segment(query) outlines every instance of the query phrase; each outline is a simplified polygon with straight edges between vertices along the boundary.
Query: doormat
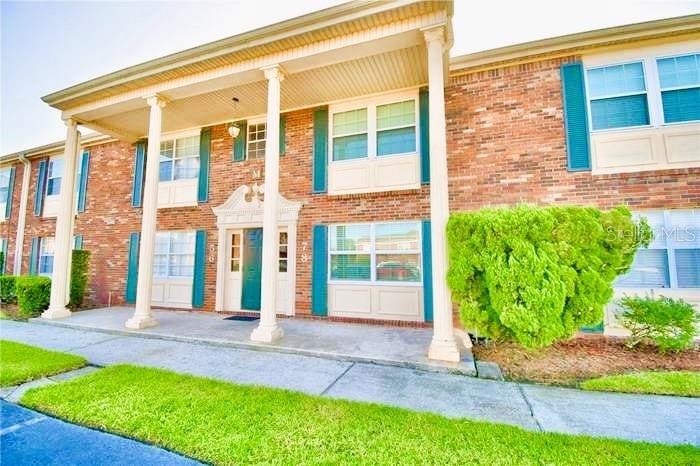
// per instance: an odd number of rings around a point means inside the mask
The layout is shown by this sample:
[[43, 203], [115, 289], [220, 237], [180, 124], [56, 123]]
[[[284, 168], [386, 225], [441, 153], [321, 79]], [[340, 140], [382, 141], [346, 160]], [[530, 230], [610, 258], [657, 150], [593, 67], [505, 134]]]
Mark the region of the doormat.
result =
[[259, 320], [259, 317], [251, 316], [230, 316], [232, 317], [227, 317], [222, 320], [226, 320], [243, 321], [249, 322], [247, 321], [252, 321]]

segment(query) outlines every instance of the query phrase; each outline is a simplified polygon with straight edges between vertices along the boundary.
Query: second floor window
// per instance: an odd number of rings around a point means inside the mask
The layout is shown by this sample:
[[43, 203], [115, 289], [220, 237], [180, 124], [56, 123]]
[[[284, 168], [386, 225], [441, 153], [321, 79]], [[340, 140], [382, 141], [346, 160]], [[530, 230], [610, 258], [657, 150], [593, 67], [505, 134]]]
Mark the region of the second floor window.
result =
[[61, 184], [63, 173], [63, 168], [64, 166], [62, 158], [53, 158], [49, 160], [48, 171], [47, 184], [46, 191], [46, 195], [50, 196], [60, 194]]
[[161, 142], [160, 153], [160, 158], [159, 181], [169, 181], [185, 179], [196, 179], [199, 175], [200, 162], [199, 155], [199, 135], [175, 139]]
[[[4, 204], [8, 202], [9, 196], [10, 172], [10, 168], [0, 170], [0, 204]], [[4, 214], [4, 209], [2, 213]]]
[[680, 56], [657, 59], [657, 63], [664, 118], [664, 123], [673, 123], [700, 120], [700, 53]]
[[624, 64], [594, 68], [587, 71], [587, 81], [590, 105], [592, 130], [597, 130], [649, 125], [649, 116], [643, 63], [641, 61]]
[[266, 141], [266, 124], [262, 122], [260, 123], [252, 123], [247, 126], [247, 155], [248, 159], [262, 159], [265, 157]]

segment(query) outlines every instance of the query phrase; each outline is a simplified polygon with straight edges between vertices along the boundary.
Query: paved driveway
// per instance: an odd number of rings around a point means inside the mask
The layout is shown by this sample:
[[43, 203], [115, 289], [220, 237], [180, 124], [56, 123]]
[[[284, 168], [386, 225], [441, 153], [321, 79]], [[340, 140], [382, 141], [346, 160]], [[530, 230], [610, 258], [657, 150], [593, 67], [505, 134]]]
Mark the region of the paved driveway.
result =
[[94, 365], [125, 363], [161, 368], [239, 383], [248, 383], [292, 389], [312, 394], [353, 400], [374, 402], [445, 415], [506, 423], [532, 430], [558, 432], [677, 444], [685, 443], [700, 446], [700, 398], [691, 398], [586, 392], [570, 389], [478, 379], [466, 376], [427, 372], [406, 368], [349, 362], [306, 356], [128, 336], [117, 336], [97, 332], [27, 323], [0, 321], [0, 332], [4, 338], [84, 356]]
[[101, 465], [199, 465], [200, 463], [165, 450], [124, 438], [63, 422], [13, 404], [0, 399], [0, 456], [3, 460], [3, 464], [24, 465], [84, 465], [88, 466]]

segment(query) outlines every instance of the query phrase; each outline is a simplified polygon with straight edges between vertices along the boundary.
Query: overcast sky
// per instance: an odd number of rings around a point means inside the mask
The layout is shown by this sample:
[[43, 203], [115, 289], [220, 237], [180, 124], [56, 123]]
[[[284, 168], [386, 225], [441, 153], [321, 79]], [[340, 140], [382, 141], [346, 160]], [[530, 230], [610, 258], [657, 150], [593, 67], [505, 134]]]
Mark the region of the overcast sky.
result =
[[[178, 2], [170, 1], [97, 2], [16, 2], [0, 0], [1, 59], [0, 64], [0, 155], [64, 139], [65, 130], [57, 111], [50, 108], [39, 99], [46, 94], [128, 66], [343, 2], [330, 0], [267, 0]], [[451, 56], [537, 39], [654, 19], [700, 13], [700, 0], [591, 0], [571, 2], [564, 0], [456, 0], [454, 18], [455, 42]]]

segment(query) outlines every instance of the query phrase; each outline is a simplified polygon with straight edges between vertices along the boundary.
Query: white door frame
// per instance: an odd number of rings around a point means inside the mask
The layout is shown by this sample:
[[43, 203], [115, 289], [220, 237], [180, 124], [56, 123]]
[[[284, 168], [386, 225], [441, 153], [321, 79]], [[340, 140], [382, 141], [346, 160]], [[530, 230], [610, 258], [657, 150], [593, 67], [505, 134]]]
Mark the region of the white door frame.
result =
[[[251, 187], [243, 185], [236, 189], [227, 200], [221, 206], [211, 208], [217, 217], [218, 240], [217, 263], [216, 294], [215, 311], [224, 311], [224, 295], [226, 283], [227, 241], [227, 236], [233, 229], [262, 228], [263, 224], [263, 202], [261, 198], [262, 190], [255, 184]], [[288, 231], [288, 272], [290, 280], [289, 293], [290, 307], [287, 315], [294, 315], [295, 311], [296, 279], [296, 247], [298, 215], [302, 206], [301, 202], [289, 201], [280, 194], [278, 199], [279, 211], [278, 225]]]

